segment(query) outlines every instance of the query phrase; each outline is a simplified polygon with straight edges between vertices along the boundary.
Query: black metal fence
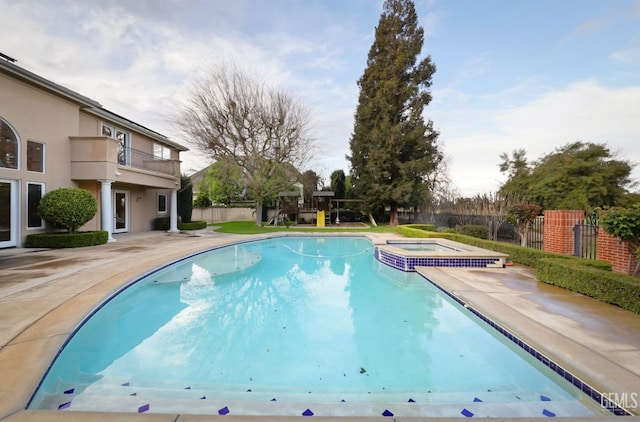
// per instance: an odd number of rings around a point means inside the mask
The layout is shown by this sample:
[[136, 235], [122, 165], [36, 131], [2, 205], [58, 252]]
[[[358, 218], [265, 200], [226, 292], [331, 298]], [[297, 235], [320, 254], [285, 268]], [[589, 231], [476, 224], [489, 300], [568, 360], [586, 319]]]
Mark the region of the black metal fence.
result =
[[[515, 228], [511, 223], [504, 221], [504, 217], [481, 215], [465, 214], [443, 213], [408, 213], [401, 216], [401, 223], [433, 224], [440, 230], [447, 228], [454, 228], [466, 225], [483, 225], [487, 227], [490, 239], [513, 244], [522, 245], [522, 235], [527, 237], [525, 245], [529, 247], [542, 250], [544, 242], [544, 217], [540, 216], [530, 223], [528, 229], [521, 234], [517, 233]], [[498, 226], [496, 232], [495, 240], [493, 227]]]
[[[464, 225], [483, 225], [488, 227], [490, 239], [508, 243], [527, 246], [533, 248], [543, 250], [544, 246], [544, 217], [540, 216], [530, 223], [526, 233], [526, 243], [522, 243], [522, 236], [526, 232], [518, 233], [513, 225], [501, 218], [491, 216], [445, 213], [405, 213], [400, 217], [402, 223], [433, 224], [440, 230], [447, 228], [458, 228]], [[589, 213], [584, 219], [583, 223], [574, 227], [574, 256], [590, 259], [597, 259], [597, 246], [599, 225], [597, 215]], [[498, 225], [495, 238], [493, 239], [493, 226]]]
[[590, 259], [597, 259], [597, 252], [598, 232], [599, 228], [597, 215], [589, 215], [584, 219], [583, 224], [574, 226], [574, 256]]

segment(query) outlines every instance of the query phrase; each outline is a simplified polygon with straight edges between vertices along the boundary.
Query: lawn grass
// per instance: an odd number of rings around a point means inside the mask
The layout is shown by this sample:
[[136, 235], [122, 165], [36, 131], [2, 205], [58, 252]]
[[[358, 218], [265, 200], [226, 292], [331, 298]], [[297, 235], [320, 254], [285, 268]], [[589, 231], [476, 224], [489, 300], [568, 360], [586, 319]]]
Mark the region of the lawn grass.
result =
[[397, 228], [386, 225], [379, 225], [375, 227], [369, 225], [367, 228], [340, 228], [335, 226], [324, 228], [320, 228], [306, 227], [302, 228], [294, 226], [287, 227], [279, 226], [260, 227], [256, 226], [254, 222], [250, 221], [234, 221], [230, 222], [213, 223], [212, 226], [220, 227], [214, 231], [221, 233], [244, 234], [260, 234], [280, 232], [309, 232], [316, 233], [339, 232], [357, 233], [378, 232], [395, 233]]

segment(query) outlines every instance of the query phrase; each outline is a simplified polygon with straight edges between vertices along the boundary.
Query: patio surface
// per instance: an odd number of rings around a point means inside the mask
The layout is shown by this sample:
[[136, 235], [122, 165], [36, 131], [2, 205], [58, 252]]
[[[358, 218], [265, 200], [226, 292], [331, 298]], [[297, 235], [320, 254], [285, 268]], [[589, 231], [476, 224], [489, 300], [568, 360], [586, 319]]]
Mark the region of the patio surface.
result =
[[[128, 281], [168, 262], [198, 251], [242, 239], [266, 237], [219, 234], [206, 231], [192, 234], [169, 235], [163, 232], [115, 235], [117, 242], [95, 247], [57, 250], [13, 249], [0, 250], [0, 419], [4, 422], [41, 421], [115, 421], [134, 420], [154, 422], [167, 421], [193, 422], [222, 418], [239, 421], [271, 421], [298, 418], [143, 414], [108, 414], [50, 411], [28, 411], [24, 409], [42, 376], [58, 350], [80, 321], [107, 297]], [[640, 395], [640, 315], [552, 286], [536, 281], [534, 271], [521, 265], [500, 269], [420, 269], [429, 279], [511, 331], [601, 392]], [[377, 242], [400, 236], [391, 234], [367, 233], [368, 237]], [[432, 418], [417, 419], [396, 417], [397, 421], [437, 421], [450, 419]], [[326, 421], [344, 420], [340, 418], [319, 418]], [[592, 418], [598, 420], [615, 420], [611, 417]], [[640, 409], [627, 409], [636, 415]]]

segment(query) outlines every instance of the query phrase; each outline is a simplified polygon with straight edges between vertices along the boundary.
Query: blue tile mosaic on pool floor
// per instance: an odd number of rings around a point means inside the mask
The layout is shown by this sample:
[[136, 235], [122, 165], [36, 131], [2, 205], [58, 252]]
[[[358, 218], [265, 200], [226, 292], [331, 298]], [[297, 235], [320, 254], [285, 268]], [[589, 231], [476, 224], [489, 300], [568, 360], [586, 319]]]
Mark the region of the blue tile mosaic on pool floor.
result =
[[[489, 416], [502, 406], [524, 400], [532, 404], [535, 399], [546, 404], [537, 408], [538, 415], [547, 417], [566, 416], [567, 408], [543, 394], [531, 397], [522, 397], [515, 395], [511, 400], [505, 396], [503, 403], [481, 393], [468, 398], [469, 404], [464, 407], [452, 402], [445, 404], [449, 400], [432, 402], [432, 397], [423, 396], [417, 401], [410, 396], [406, 402], [402, 400], [396, 402], [392, 401], [376, 408], [358, 400], [347, 403], [343, 398], [340, 403], [318, 402], [312, 397], [305, 407], [302, 400], [292, 407], [290, 398], [284, 400], [284, 407], [278, 408], [270, 406], [265, 409], [276, 410], [274, 414], [294, 416], [293, 411], [296, 415], [311, 416], [361, 415], [365, 406], [369, 416], [395, 417], [400, 416], [417, 416], [422, 415], [424, 403], [430, 403], [428, 408], [439, 407], [438, 413], [443, 411], [450, 416], [479, 417]], [[154, 391], [145, 391], [141, 400], [133, 401], [125, 397], [118, 397], [116, 393], [105, 397], [95, 396], [91, 398], [91, 408], [95, 411], [94, 405], [99, 407], [110, 401], [117, 400], [120, 404], [120, 409], [125, 412], [130, 411], [141, 413], [165, 412], [167, 397], [157, 397], [147, 394]], [[228, 397], [232, 403], [216, 400], [210, 405], [202, 405], [195, 402], [187, 403], [184, 399], [190, 397], [185, 395], [180, 399], [186, 407], [181, 409], [187, 413], [216, 413], [221, 416], [233, 414], [244, 415], [247, 410], [235, 397]], [[87, 410], [86, 404], [90, 401], [80, 399], [80, 406], [76, 407], [75, 399], [66, 401], [58, 406], [60, 410]], [[253, 395], [260, 395], [268, 402], [274, 402], [275, 397], [266, 395], [261, 391], [255, 389]], [[117, 385], [123, 393], [130, 388], [145, 388], [133, 383], [129, 386]], [[193, 395], [197, 398], [202, 394], [200, 388], [193, 388]], [[81, 389], [76, 386], [74, 395], [78, 393]], [[259, 403], [256, 407], [265, 410]], [[186, 393], [187, 389], [177, 387]], [[491, 389], [486, 389], [487, 393], [492, 393]], [[152, 390], [153, 386], [146, 386]], [[298, 404], [302, 406], [295, 409]]]

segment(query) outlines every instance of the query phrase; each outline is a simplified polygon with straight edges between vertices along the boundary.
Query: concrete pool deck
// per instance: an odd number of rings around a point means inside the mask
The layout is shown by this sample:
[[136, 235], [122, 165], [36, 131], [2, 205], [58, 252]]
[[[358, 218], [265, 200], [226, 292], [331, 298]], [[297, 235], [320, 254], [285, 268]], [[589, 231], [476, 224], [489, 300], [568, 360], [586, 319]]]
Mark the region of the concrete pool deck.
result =
[[[80, 321], [108, 296], [130, 280], [168, 262], [199, 251], [242, 239], [261, 238], [266, 236], [225, 235], [207, 232], [196, 235], [168, 235], [162, 232], [116, 235], [117, 242], [95, 247], [57, 250], [0, 249], [0, 420], [10, 422], [35, 421], [118, 421], [123, 420], [192, 422], [222, 417], [233, 420], [250, 420], [271, 421], [294, 418], [271, 417], [207, 416], [169, 414], [108, 414], [50, 411], [25, 411], [25, 406], [55, 354]], [[640, 315], [558, 288], [537, 282], [534, 271], [526, 267], [515, 266], [502, 269], [422, 269], [423, 273], [434, 282], [491, 318], [602, 392], [640, 396]], [[401, 238], [392, 234], [367, 233], [368, 237], [377, 242]], [[441, 418], [407, 418], [395, 417], [397, 421], [422, 420], [437, 421]], [[327, 421], [338, 421], [342, 418], [320, 418]], [[596, 420], [615, 420], [607, 416]], [[635, 414], [640, 409], [628, 409]]]

